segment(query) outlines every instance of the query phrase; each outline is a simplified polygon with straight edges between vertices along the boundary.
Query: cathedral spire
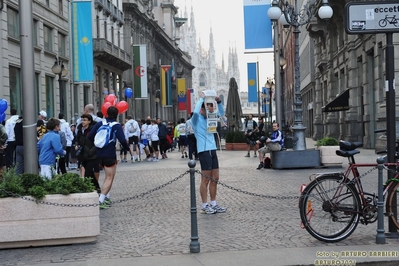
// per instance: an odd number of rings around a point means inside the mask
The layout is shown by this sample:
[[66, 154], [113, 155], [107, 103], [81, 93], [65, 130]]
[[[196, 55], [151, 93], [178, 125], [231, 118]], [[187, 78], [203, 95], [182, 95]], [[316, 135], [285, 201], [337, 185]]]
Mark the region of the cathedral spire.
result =
[[210, 27], [209, 45], [209, 47], [211, 51], [214, 51], [214, 39], [212, 29], [212, 24]]
[[195, 31], [195, 22], [194, 15], [193, 6], [191, 2], [191, 6], [190, 21], [190, 27], [192, 31]]

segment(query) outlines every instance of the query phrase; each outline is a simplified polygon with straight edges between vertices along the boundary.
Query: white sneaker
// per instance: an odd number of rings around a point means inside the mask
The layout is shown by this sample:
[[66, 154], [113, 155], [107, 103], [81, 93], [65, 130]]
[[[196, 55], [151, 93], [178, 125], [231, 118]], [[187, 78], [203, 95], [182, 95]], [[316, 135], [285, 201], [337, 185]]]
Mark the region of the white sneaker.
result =
[[152, 158], [148, 158], [147, 161], [150, 162], [154, 160]]
[[201, 214], [215, 214], [217, 211], [216, 210], [212, 208], [210, 204], [208, 204], [203, 208], [201, 210]]

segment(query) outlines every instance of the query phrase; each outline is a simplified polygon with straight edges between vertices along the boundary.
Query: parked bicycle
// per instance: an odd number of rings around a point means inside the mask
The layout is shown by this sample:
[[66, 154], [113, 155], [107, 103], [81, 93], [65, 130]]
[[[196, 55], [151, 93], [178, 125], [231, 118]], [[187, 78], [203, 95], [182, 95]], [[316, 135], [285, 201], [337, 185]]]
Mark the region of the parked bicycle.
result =
[[[311, 181], [302, 192], [299, 202], [299, 207], [302, 226], [314, 237], [319, 240], [326, 242], [336, 242], [344, 239], [350, 236], [356, 228], [359, 222], [366, 225], [374, 222], [378, 219], [377, 204], [377, 196], [373, 193], [364, 192], [363, 188], [361, 178], [377, 168], [378, 164], [356, 164], [354, 156], [361, 152], [355, 149], [364, 145], [359, 142], [352, 142], [340, 141], [340, 150], [335, 151], [337, 155], [348, 158], [349, 164], [347, 170], [343, 173], [339, 172], [315, 174], [309, 177]], [[399, 185], [399, 173], [395, 170], [395, 177], [387, 181], [384, 186], [383, 193], [386, 203], [385, 202], [386, 211], [385, 215], [390, 218], [398, 229], [399, 227], [396, 210], [393, 206], [397, 206], [397, 202], [394, 204], [398, 197], [393, 197], [398, 193]], [[358, 170], [359, 167], [367, 167], [371, 168], [361, 176]], [[399, 163], [385, 163], [384, 167], [398, 167]]]

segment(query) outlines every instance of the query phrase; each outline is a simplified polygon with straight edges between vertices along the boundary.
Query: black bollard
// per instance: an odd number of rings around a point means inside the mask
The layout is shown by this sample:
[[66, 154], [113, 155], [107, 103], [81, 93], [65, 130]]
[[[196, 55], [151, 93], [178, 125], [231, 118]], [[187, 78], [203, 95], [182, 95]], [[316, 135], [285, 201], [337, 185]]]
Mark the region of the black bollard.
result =
[[377, 227], [376, 244], [385, 244], [386, 242], [384, 227], [384, 209], [383, 188], [383, 168], [384, 158], [380, 156], [377, 160], [378, 166], [378, 197], [377, 206], [378, 216]]
[[190, 167], [190, 189], [191, 211], [191, 238], [190, 249], [190, 253], [199, 253], [200, 251], [200, 246], [198, 234], [197, 217], [196, 199], [195, 184], [195, 169], [196, 163], [193, 159], [188, 162], [188, 166]]

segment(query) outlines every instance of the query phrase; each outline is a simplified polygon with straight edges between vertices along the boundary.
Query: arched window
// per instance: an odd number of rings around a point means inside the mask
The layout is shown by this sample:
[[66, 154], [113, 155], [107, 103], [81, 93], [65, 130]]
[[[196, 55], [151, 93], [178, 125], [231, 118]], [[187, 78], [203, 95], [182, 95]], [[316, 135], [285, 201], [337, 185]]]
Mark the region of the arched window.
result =
[[200, 87], [205, 87], [206, 85], [206, 78], [204, 73], [201, 73], [199, 79]]

